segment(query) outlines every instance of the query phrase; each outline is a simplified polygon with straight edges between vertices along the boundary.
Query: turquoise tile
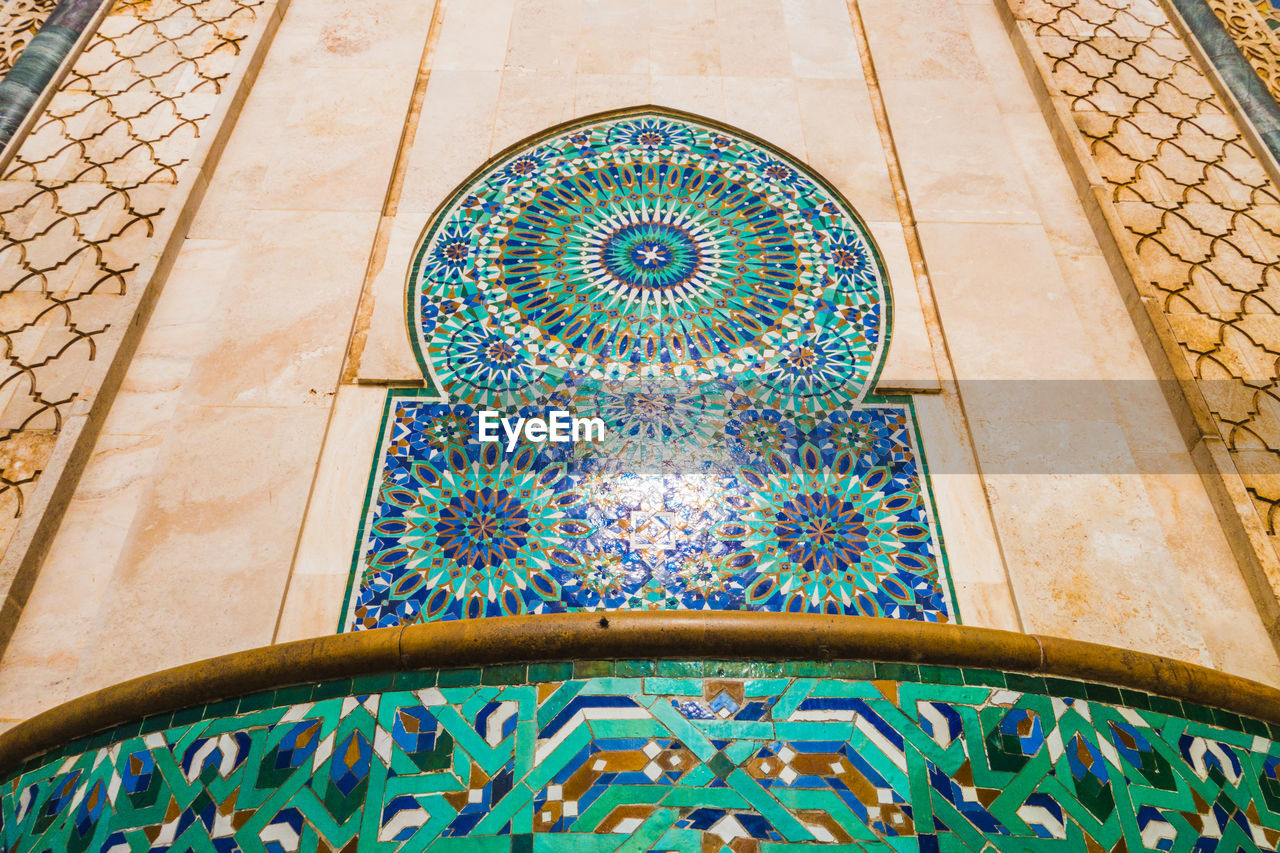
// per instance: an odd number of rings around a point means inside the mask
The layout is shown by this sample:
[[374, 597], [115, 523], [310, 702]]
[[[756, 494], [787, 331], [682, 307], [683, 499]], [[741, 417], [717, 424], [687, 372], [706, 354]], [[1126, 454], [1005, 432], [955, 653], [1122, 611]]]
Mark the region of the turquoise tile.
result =
[[528, 668], [528, 676], [530, 683], [539, 683], [565, 681], [573, 678], [573, 664], [567, 663], [552, 663], [530, 664]]
[[614, 674], [623, 677], [641, 677], [656, 674], [656, 662], [652, 660], [620, 660], [615, 662]]
[[699, 661], [671, 660], [658, 660], [657, 665], [657, 676], [668, 678], [693, 677], [701, 677], [703, 670], [703, 662]]
[[962, 673], [965, 683], [971, 685], [994, 687], [1007, 687], [1004, 673], [994, 670], [963, 668]]
[[919, 670], [917, 666], [909, 664], [876, 662], [875, 667], [877, 680], [887, 680], [905, 682], [914, 682], [920, 680]]
[[575, 661], [573, 665], [574, 678], [609, 677], [613, 675], [613, 660], [596, 660], [594, 661]]
[[1089, 700], [1103, 702], [1111, 704], [1121, 704], [1122, 700], [1119, 689], [1113, 686], [1094, 683], [1085, 683], [1086, 695]]
[[508, 664], [497, 666], [487, 666], [483, 667], [481, 683], [488, 685], [502, 685], [525, 684], [528, 680], [526, 664]]
[[[367, 695], [380, 694], [390, 690], [397, 686], [400, 673], [377, 673], [360, 676], [350, 679], [348, 695]], [[312, 695], [316, 699], [321, 698], [319, 691]], [[333, 695], [342, 695], [340, 694], [329, 694], [323, 698], [329, 698]]]
[[416, 671], [399, 672], [394, 674], [393, 687], [397, 690], [415, 691], [435, 687], [437, 683], [438, 672], [434, 670]]
[[875, 666], [873, 662], [840, 660], [831, 662], [831, 673], [833, 677], [870, 680], [875, 678]]
[[964, 684], [962, 669], [954, 667], [921, 665], [919, 668], [921, 681], [930, 684], [957, 685]]
[[480, 685], [482, 672], [479, 668], [455, 669], [441, 670], [437, 676], [437, 686], [442, 688], [449, 687], [467, 687]]

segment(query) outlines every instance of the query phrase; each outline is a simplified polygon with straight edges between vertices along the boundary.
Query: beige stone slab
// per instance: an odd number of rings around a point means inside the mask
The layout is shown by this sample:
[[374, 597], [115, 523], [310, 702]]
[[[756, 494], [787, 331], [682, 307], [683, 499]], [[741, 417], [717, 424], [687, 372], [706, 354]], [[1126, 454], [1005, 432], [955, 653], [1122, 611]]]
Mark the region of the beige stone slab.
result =
[[392, 224], [386, 253], [382, 265], [371, 282], [369, 293], [373, 303], [367, 323], [367, 335], [359, 360], [357, 376], [361, 381], [375, 382], [420, 380], [423, 374], [412, 351], [406, 317], [406, 298], [407, 276], [423, 230], [422, 216], [416, 215], [401, 215]]
[[[381, 68], [345, 68], [319, 67], [304, 70], [296, 77], [300, 94], [284, 121], [286, 127], [263, 179], [260, 200], [262, 208], [293, 210], [379, 210], [383, 203], [415, 76], [414, 67], [393, 76]], [[349, 86], [352, 77], [369, 76], [380, 80], [374, 88]], [[371, 133], [371, 127], [385, 131]]]
[[364, 498], [375, 459], [381, 419], [387, 397], [386, 389], [344, 385], [337, 397], [293, 566], [277, 642], [333, 632], [340, 623], [342, 604], [352, 569], [352, 554], [359, 537]]
[[114, 400], [103, 428], [105, 433], [121, 435], [160, 435], [173, 417], [179, 401], [181, 387], [192, 369], [192, 360], [187, 357], [148, 353], [135, 356]]
[[685, 77], [704, 80], [715, 80], [721, 71], [716, 12], [716, 3], [712, 0], [649, 0], [649, 21], [650, 71], [656, 77]]
[[56, 537], [0, 665], [0, 715], [24, 719], [79, 694], [75, 675], [84, 656], [92, 654], [101, 601], [109, 594], [119, 555], [140, 504], [151, 487], [150, 477], [162, 443], [157, 436], [101, 436], [62, 523], [64, 534]]
[[[372, 6], [353, 0], [291, 0], [270, 49], [270, 68], [328, 66], [338, 68], [382, 68], [384, 74], [399, 76], [415, 71], [427, 38], [434, 0], [388, 0]], [[502, 6], [501, 0], [485, 0], [495, 6]], [[381, 78], [378, 86], [386, 85]]]
[[524, 72], [549, 72], [568, 74], [575, 70], [578, 64], [578, 50], [583, 14], [583, 0], [515, 0], [505, 64], [506, 69]]
[[740, 77], [725, 77], [724, 84], [728, 123], [760, 137], [793, 157], [807, 162], [807, 155], [795, 84], [791, 79], [759, 79]]
[[215, 176], [202, 200], [188, 233], [189, 239], [224, 238], [245, 235], [245, 211], [259, 204], [259, 196], [268, 169], [281, 150], [281, 139], [285, 132], [281, 116], [288, 114], [294, 99], [293, 93], [275, 97], [255, 87], [244, 106], [218, 165]]
[[883, 80], [882, 86], [887, 112], [916, 216], [922, 221], [1037, 222], [1033, 200], [991, 92], [984, 86], [970, 83], [923, 80]]
[[1060, 409], [1050, 409], [1028, 412], [1020, 418], [1012, 406], [1008, 412], [998, 410], [984, 399], [971, 403], [970, 395], [966, 394], [974, 445], [984, 472], [989, 475], [1074, 476], [1122, 475], [1132, 477], [1140, 473], [1122, 430], [1111, 420], [1075, 418], [1067, 420], [1050, 420]]
[[720, 71], [726, 77], [748, 78], [789, 78], [793, 74], [789, 43], [786, 37], [786, 23], [781, 5], [775, 0], [716, 0], [717, 35], [720, 49]]
[[957, 7], [963, 18], [971, 46], [1002, 112], [1011, 113], [1032, 113], [1039, 115], [1039, 104], [1022, 68], [1010, 36], [993, 3], [962, 3]]
[[551, 126], [568, 120], [573, 115], [575, 76], [570, 73], [548, 73], [509, 69], [503, 74], [494, 130], [492, 148], [494, 152], [500, 151]]
[[447, 4], [432, 62], [432, 73], [443, 70], [500, 71], [504, 65], [516, 0], [455, 0]]
[[[142, 505], [123, 550], [115, 579], [103, 596], [91, 653], [82, 659], [77, 674], [77, 691], [84, 692], [169, 666], [270, 643], [328, 415], [327, 408], [296, 407], [271, 408], [183, 406], [165, 443], [150, 496]], [[146, 613], [145, 643], [138, 633], [139, 613]]]
[[983, 70], [969, 38], [967, 23], [955, 0], [915, 0], [905, 3], [894, 0], [859, 0], [858, 6], [862, 16], [877, 74], [882, 82], [910, 80], [983, 80]]
[[1100, 255], [1059, 255], [1058, 260], [1073, 303], [1088, 336], [1099, 367], [1098, 384], [1109, 397], [1117, 420], [1124, 430], [1131, 448], [1136, 452], [1185, 453], [1186, 447], [1147, 355], [1105, 261]]
[[608, 74], [580, 73], [575, 77], [574, 116], [581, 116], [605, 111], [649, 104], [652, 100], [650, 90], [650, 77], [646, 74]]
[[364, 498], [376, 460], [375, 455], [380, 437], [379, 429], [389, 392], [386, 388], [347, 385], [340, 387], [328, 426], [318, 468], [318, 472], [293, 567], [293, 575], [338, 575], [345, 578], [350, 574], [352, 552], [357, 542]]
[[420, 213], [424, 225], [426, 216], [469, 175], [485, 162], [490, 155], [502, 76], [500, 72], [450, 71], [432, 72], [425, 94], [413, 146], [409, 151], [398, 207], [399, 213]]
[[1146, 495], [1142, 478], [1136, 474], [1114, 475], [988, 474], [987, 479], [1005, 555], [1027, 631], [1105, 643], [1208, 665], [1213, 664], [1194, 610], [1180, 590], [1180, 572], [1173, 561], [1164, 533]]
[[844, 79], [804, 79], [797, 81], [796, 90], [809, 165], [841, 191], [865, 220], [898, 220], [898, 209], [889, 175], [884, 146], [875, 120], [865, 83], [859, 78]]
[[721, 121], [727, 121], [723, 80], [717, 77], [683, 76], [661, 76], [655, 74], [651, 79], [651, 99], [655, 105], [677, 109]]
[[1147, 495], [1162, 527], [1184, 591], [1195, 612], [1196, 625], [1206, 642], [1213, 667], [1270, 684], [1280, 684], [1280, 661], [1268, 637], [1198, 472], [1186, 453], [1139, 454], [1139, 462]]
[[871, 221], [868, 225], [880, 251], [887, 270], [892, 301], [892, 325], [885, 362], [880, 377], [879, 386], [909, 389], [938, 388], [938, 372], [934, 358], [933, 345], [927, 329], [916, 281], [901, 225], [896, 221]]
[[955, 603], [961, 621], [966, 624], [1019, 630], [1019, 622], [982, 483], [956, 401], [940, 395], [918, 395], [914, 401], [924, 454], [930, 473], [929, 481], [935, 502], [939, 525], [957, 598]]
[[793, 73], [798, 78], [862, 78], [862, 65], [853, 33], [848, 7], [843, 0], [782, 0], [787, 38], [791, 51]]
[[296, 575], [291, 582], [276, 641], [280, 643], [330, 635], [338, 629], [342, 602], [347, 589], [348, 580], [346, 576], [328, 574]]
[[1078, 194], [1041, 113], [1037, 111], [1024, 113], [1005, 113], [1003, 123], [1033, 195], [1037, 211], [1055, 252], [1061, 254], [1097, 254], [1101, 251]]
[[211, 405], [282, 406], [298, 405], [327, 407], [338, 378], [378, 219], [375, 213], [291, 211], [261, 211], [253, 214], [253, 231], [261, 236], [249, 244], [228, 276], [212, 325], [206, 355], [197, 361], [184, 394], [185, 402]]
[[1042, 229], [1033, 225], [1003, 225], [968, 223], [920, 223], [919, 234], [957, 378], [962, 382], [988, 383], [992, 380], [1091, 380], [1100, 375], [1089, 342], [1069, 296], [1054, 254]]
[[577, 71], [581, 74], [649, 74], [649, 53], [650, 11], [648, 3], [635, 0], [593, 0], [583, 5], [582, 25], [578, 45], [578, 60]]
[[[183, 243], [150, 317], [142, 346], [153, 329], [177, 324], [186, 325], [202, 323], [213, 319], [224, 287], [229, 283], [246, 244], [240, 239], [198, 239], [189, 237]], [[250, 217], [241, 212], [242, 219], [250, 222]]]

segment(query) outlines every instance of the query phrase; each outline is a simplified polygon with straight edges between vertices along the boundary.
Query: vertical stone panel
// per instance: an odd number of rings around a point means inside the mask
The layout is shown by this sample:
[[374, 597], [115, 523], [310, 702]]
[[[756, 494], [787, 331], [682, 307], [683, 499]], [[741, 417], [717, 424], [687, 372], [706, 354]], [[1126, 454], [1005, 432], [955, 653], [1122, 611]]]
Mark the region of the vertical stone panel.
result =
[[1184, 396], [1184, 432], [1218, 500], [1255, 597], [1274, 638], [1279, 610], [1280, 570], [1275, 547], [1280, 528], [1280, 385], [1276, 361], [1280, 348], [1280, 192], [1157, 0], [1020, 0], [1009, 7], [1039, 81], [1084, 195], [1091, 196], [1096, 229], [1114, 249], [1112, 265], [1134, 284], [1126, 297], [1152, 352]]
[[274, 22], [275, 0], [120, 0], [107, 14], [29, 134], [21, 140], [0, 177], [0, 332], [6, 359], [0, 370], [0, 548], [7, 548], [0, 570], [0, 589], [7, 597], [0, 623], [0, 639], [7, 638], [29, 590], [36, 565], [78, 473], [79, 457], [88, 451], [160, 281], [203, 187], [201, 170], [214, 154], [236, 91], [250, 67], [251, 49]]

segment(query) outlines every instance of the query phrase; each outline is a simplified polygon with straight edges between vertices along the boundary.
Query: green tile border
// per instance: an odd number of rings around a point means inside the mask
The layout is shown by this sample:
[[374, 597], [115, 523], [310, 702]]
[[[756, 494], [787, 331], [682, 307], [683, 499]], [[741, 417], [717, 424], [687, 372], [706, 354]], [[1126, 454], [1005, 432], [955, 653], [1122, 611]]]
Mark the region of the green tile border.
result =
[[246, 715], [272, 709], [362, 695], [420, 690], [426, 688], [497, 687], [615, 677], [652, 679], [666, 684], [692, 681], [816, 678], [843, 681], [889, 681], [901, 684], [976, 686], [1075, 701], [1081, 700], [1131, 708], [1249, 735], [1280, 741], [1280, 726], [1224, 710], [1101, 683], [974, 668], [863, 661], [753, 661], [678, 659], [623, 659], [510, 664], [379, 673], [288, 687], [191, 707], [131, 722], [78, 739], [25, 761], [21, 766], [0, 777], [0, 784], [8, 784], [16, 777], [94, 749], [176, 727]]

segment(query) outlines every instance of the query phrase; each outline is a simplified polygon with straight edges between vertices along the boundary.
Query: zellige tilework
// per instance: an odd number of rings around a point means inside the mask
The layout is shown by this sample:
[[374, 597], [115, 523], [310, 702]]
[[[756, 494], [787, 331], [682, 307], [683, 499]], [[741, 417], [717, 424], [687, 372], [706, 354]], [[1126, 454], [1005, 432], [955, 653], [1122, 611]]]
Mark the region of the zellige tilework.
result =
[[[660, 112], [590, 120], [536, 140], [490, 165], [456, 192], [428, 228], [409, 278], [409, 323], [422, 365], [440, 393], [390, 394], [342, 627], [349, 630], [449, 619], [604, 608], [804, 611], [943, 621], [953, 618], [911, 402], [868, 397], [888, 341], [890, 306], [884, 270], [864, 225], [832, 189], [783, 154], [724, 129]], [[604, 441], [513, 445], [479, 442], [477, 416], [483, 410], [544, 418], [554, 409], [602, 419]]]
[[[395, 394], [389, 400], [375, 491], [357, 558], [362, 570], [348, 625], [360, 629], [451, 619], [611, 608], [828, 612], [945, 621], [948, 611], [909, 404], [900, 402], [838, 410], [808, 421], [782, 416], [777, 410], [727, 407], [714, 411], [652, 390], [600, 405], [611, 439], [600, 446], [523, 443], [513, 454], [477, 439], [475, 410], [464, 404], [440, 404]], [[705, 427], [712, 437], [706, 445], [688, 439], [681, 417]]]
[[462, 187], [434, 221], [413, 265], [409, 285], [410, 331], [423, 366], [454, 401], [495, 408], [544, 401], [569, 381], [666, 376], [689, 380], [720, 380], [746, 374], [775, 396], [775, 408], [806, 411], [862, 398], [885, 346], [887, 300], [883, 274], [864, 226], [824, 183], [779, 153], [727, 131], [655, 113], [591, 122], [535, 142], [493, 165]]
[[1274, 851], [1280, 841], [1280, 748], [1266, 724], [1141, 694], [1082, 684], [1012, 674], [850, 662], [819, 664], [604, 661], [600, 676], [574, 677], [574, 664], [539, 664], [378, 676], [282, 690], [125, 728], [32, 764], [0, 786], [0, 849], [16, 851], [244, 851], [254, 853], [360, 851], [767, 851], [813, 849], [876, 851], [1061, 850]]

